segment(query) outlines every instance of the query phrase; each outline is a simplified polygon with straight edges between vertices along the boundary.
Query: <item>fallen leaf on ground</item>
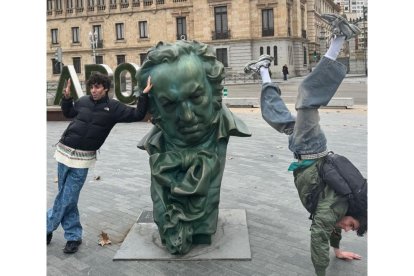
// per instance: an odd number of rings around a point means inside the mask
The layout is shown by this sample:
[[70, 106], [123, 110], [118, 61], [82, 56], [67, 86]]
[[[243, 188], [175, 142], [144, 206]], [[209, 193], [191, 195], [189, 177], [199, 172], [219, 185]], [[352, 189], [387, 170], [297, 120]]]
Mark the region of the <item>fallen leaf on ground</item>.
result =
[[100, 176], [96, 176], [95, 175], [94, 180], [100, 180], [102, 178]]
[[111, 240], [110, 242], [108, 234], [102, 231], [100, 235], [100, 241], [98, 243], [102, 246], [106, 245], [107, 244], [111, 244]]

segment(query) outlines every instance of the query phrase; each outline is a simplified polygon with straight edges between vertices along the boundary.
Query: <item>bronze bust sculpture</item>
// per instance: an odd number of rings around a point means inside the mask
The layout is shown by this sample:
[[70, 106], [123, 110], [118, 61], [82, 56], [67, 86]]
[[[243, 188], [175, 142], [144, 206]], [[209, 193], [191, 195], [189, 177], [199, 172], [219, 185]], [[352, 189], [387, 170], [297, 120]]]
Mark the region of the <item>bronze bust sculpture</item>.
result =
[[214, 52], [210, 46], [196, 41], [178, 41], [172, 44], [160, 42], [148, 51], [147, 57], [136, 75], [139, 91], [146, 87], [148, 76], [151, 76], [153, 86], [150, 95], [150, 111], [154, 128], [139, 142], [138, 147], [148, 152], [151, 171], [151, 192], [154, 220], [158, 227], [161, 240], [171, 254], [184, 254], [190, 251], [192, 244], [211, 244], [211, 236], [216, 232], [219, 208], [220, 188], [225, 165], [227, 145], [231, 135], [245, 137], [252, 136], [246, 125], [229, 110], [222, 102], [222, 87], [221, 83], [224, 78], [224, 65], [217, 60]]

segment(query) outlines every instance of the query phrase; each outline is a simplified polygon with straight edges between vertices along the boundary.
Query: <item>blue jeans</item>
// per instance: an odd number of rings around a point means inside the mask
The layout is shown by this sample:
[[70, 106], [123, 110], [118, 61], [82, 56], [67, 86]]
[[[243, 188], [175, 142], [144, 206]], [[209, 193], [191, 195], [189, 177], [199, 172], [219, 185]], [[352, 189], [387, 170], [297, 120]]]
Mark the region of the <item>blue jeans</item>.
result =
[[319, 124], [320, 119], [318, 109], [321, 105], [327, 105], [335, 93], [346, 75], [346, 66], [336, 61], [323, 57], [313, 71], [304, 79], [299, 87], [295, 108], [297, 111], [296, 119], [289, 111], [280, 96], [280, 89], [275, 83], [265, 83], [262, 85], [261, 98], [261, 108], [262, 116], [267, 123], [279, 132], [289, 135], [289, 149], [294, 153], [295, 157], [302, 155], [315, 154], [321, 153], [327, 150], [327, 143], [326, 138]]
[[64, 236], [67, 241], [74, 241], [81, 240], [82, 236], [82, 227], [80, 223], [79, 212], [77, 206], [80, 192], [86, 179], [88, 172], [88, 168], [72, 168], [58, 162], [58, 193], [55, 199], [53, 207], [47, 211], [47, 233], [52, 233], [61, 223], [64, 230]]

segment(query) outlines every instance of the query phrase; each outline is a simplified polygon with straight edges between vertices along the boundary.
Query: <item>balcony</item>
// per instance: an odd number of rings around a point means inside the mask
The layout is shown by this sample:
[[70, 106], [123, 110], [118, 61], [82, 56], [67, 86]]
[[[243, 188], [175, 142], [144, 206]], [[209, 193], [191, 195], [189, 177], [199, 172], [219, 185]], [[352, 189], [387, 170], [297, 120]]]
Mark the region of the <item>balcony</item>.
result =
[[228, 39], [232, 36], [230, 34], [230, 30], [226, 30], [228, 31], [222, 31], [218, 32], [212, 31], [212, 40], [227, 39]]
[[143, 5], [146, 7], [151, 6], [153, 4], [153, 0], [143, 0]]

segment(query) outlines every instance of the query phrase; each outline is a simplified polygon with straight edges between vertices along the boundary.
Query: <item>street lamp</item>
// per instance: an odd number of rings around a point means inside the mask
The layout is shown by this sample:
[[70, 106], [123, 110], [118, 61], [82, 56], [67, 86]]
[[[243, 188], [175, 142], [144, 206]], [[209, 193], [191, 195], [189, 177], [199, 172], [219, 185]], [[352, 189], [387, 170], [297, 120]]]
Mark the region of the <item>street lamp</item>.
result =
[[98, 34], [96, 30], [93, 34], [91, 30], [89, 33], [89, 38], [93, 52], [93, 63], [96, 64], [96, 51], [98, 39]]

